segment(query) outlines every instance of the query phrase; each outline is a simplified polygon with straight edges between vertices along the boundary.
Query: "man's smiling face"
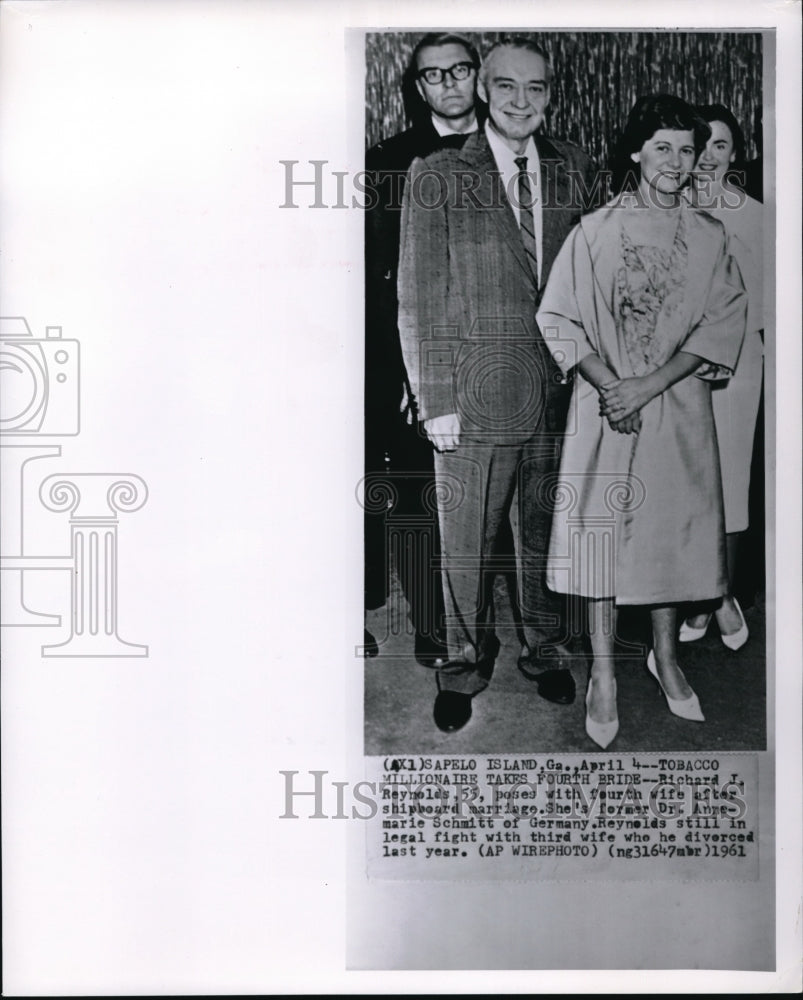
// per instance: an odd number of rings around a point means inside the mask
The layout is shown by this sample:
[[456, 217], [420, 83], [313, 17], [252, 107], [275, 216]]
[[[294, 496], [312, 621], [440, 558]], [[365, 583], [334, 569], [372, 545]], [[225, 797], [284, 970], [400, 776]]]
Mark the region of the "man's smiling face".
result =
[[485, 66], [478, 90], [482, 99], [488, 103], [491, 124], [498, 133], [515, 152], [522, 152], [528, 139], [542, 124], [549, 101], [548, 69], [545, 60], [538, 54], [528, 50], [502, 47], [491, 53], [490, 63]]

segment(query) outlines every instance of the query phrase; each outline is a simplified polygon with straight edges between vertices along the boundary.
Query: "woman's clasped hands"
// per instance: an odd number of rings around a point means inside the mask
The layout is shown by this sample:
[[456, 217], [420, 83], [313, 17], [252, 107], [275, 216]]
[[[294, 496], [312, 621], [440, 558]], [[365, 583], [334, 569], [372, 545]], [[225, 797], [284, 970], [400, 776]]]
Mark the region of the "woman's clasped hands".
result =
[[612, 429], [620, 433], [638, 433], [641, 427], [640, 410], [653, 396], [646, 379], [641, 376], [616, 380], [599, 387], [600, 414], [606, 417]]

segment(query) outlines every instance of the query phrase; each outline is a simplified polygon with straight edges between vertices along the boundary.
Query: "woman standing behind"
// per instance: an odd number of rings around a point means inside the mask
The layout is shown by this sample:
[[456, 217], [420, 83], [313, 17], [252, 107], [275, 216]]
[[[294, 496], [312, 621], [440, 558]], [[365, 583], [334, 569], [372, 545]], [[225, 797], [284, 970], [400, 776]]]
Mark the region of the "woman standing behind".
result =
[[[729, 590], [714, 613], [723, 643], [732, 650], [737, 650], [747, 641], [748, 631], [741, 609], [732, 591], [739, 539], [748, 526], [748, 506], [751, 458], [762, 384], [763, 360], [763, 253], [761, 204], [749, 197], [732, 182], [731, 172], [743, 167], [745, 145], [742, 130], [732, 113], [722, 105], [701, 106], [696, 110], [710, 124], [712, 135], [698, 159], [692, 196], [693, 202], [722, 222], [729, 236], [730, 250], [739, 266], [748, 295], [746, 335], [733, 378], [712, 388], [712, 398], [723, 485]], [[703, 638], [713, 614], [703, 613], [688, 619], [681, 626], [679, 640], [687, 642]]]
[[631, 169], [625, 190], [604, 208], [583, 218], [556, 258], [537, 318], [543, 337], [563, 371], [577, 370], [558, 483], [551, 483], [555, 508], [547, 574], [551, 589], [587, 597], [587, 617], [593, 660], [586, 698], [586, 731], [597, 744], [606, 747], [618, 732], [614, 655], [615, 605], [649, 605], [654, 638], [646, 666], [659, 683], [672, 713], [692, 721], [705, 721], [699, 702], [677, 663], [676, 604], [720, 598], [727, 590], [721, 486], [709, 379], [727, 377], [735, 367], [743, 337], [746, 302], [742, 281], [728, 254], [723, 225], [689, 205], [680, 194], [711, 133], [709, 127], [684, 101], [669, 94], [640, 98], [630, 114], [622, 142]]

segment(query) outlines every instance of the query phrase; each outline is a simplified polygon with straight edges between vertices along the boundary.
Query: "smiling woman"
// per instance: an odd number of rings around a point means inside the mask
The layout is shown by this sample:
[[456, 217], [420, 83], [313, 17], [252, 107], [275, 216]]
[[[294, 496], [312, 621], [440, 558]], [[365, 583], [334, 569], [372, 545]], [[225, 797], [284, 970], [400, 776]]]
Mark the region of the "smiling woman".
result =
[[[711, 217], [690, 207], [680, 192], [711, 131], [708, 126], [681, 98], [660, 94], [637, 100], [624, 131], [622, 149], [636, 169], [623, 192], [604, 208], [584, 218], [565, 243], [554, 265], [536, 320], [556, 360], [568, 372], [577, 371], [557, 490], [576, 499], [554, 514], [547, 575], [551, 588], [587, 598], [587, 623], [593, 658], [586, 699], [586, 732], [602, 748], [611, 744], [618, 730], [614, 643], [617, 604], [650, 606], [654, 641], [646, 666], [663, 690], [670, 712], [684, 719], [703, 723], [705, 714], [677, 662], [676, 607], [678, 602], [715, 599], [727, 592], [722, 497], [709, 379], [729, 378], [736, 366], [745, 327], [746, 298], [742, 281], [728, 254], [724, 228]], [[566, 552], [577, 553], [568, 567], [564, 565]]]
[[634, 105], [620, 139], [615, 160], [614, 187], [616, 191], [637, 191], [645, 205], [662, 208], [677, 204], [676, 197], [687, 184], [696, 160], [705, 148], [711, 134], [710, 126], [681, 99], [669, 94], [660, 94], [640, 98]]
[[730, 589], [716, 609], [703, 608], [700, 613], [685, 621], [680, 632], [681, 641], [691, 642], [703, 638], [713, 616], [720, 631], [722, 643], [734, 652], [746, 644], [749, 632], [740, 606], [733, 592], [736, 566], [742, 535], [749, 526], [750, 467], [762, 387], [763, 365], [763, 211], [761, 205], [733, 185], [743, 164], [744, 138], [741, 128], [730, 110], [722, 105], [710, 105], [696, 109], [711, 127], [711, 137], [699, 157], [691, 196], [695, 203], [722, 222], [729, 236], [731, 252], [738, 263], [749, 297], [745, 340], [733, 378], [713, 390], [712, 397], [722, 477]]
[[688, 179], [696, 157], [693, 132], [668, 129], [660, 129], [651, 138], [646, 141], [640, 150], [631, 154], [631, 160], [640, 166], [640, 177], [639, 188], [645, 200], [650, 196], [659, 199], [663, 196], [667, 196], [669, 200], [678, 195]]

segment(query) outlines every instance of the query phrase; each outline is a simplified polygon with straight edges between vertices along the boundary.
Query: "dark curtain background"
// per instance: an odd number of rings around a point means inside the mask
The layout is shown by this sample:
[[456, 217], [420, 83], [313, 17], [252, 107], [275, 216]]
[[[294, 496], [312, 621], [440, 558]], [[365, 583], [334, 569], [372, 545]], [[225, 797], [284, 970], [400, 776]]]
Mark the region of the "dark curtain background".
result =
[[[554, 72], [550, 105], [546, 126], [548, 134], [577, 143], [601, 166], [608, 165], [628, 113], [637, 98], [655, 92], [671, 92], [694, 104], [722, 103], [730, 107], [746, 133], [748, 160], [761, 152], [762, 66], [761, 34], [757, 33], [652, 32], [551, 32], [521, 33], [539, 42], [550, 55]], [[402, 76], [421, 32], [374, 33], [366, 35], [366, 142], [368, 146], [408, 127], [401, 92]], [[474, 42], [482, 56], [504, 33], [455, 30]]]

